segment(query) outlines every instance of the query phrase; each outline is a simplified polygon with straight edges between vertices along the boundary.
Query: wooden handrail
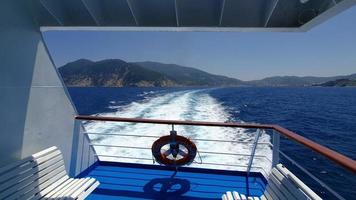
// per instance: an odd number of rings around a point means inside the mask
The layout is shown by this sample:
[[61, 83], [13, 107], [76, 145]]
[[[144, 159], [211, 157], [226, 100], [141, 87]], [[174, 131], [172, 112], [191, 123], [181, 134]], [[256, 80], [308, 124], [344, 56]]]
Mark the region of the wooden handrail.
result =
[[356, 161], [341, 154], [317, 143], [310, 140], [289, 130], [278, 125], [262, 124], [241, 123], [231, 122], [215, 122], [193, 121], [165, 120], [150, 119], [132, 118], [107, 117], [97, 116], [84, 116], [80, 115], [75, 117], [75, 119], [80, 120], [106, 121], [121, 122], [145, 123], [158, 124], [166, 124], [183, 125], [206, 126], [224, 127], [245, 128], [270, 129], [277, 131], [280, 134], [307, 147], [320, 154], [324, 156], [330, 160], [335, 162], [341, 166], [355, 173], [356, 173]]
[[113, 117], [91, 116], [82, 116], [80, 115], [75, 117], [75, 119], [80, 120], [84, 120], [103, 121], [124, 122], [142, 123], [161, 124], [167, 124], [184, 125], [205, 126], [229, 127], [242, 128], [254, 128], [269, 129], [273, 129], [273, 125], [253, 124], [243, 123], [229, 122], [225, 123], [221, 122], [214, 122], [194, 121], [190, 121], [168, 120], [149, 119], [135, 118], [125, 118]]

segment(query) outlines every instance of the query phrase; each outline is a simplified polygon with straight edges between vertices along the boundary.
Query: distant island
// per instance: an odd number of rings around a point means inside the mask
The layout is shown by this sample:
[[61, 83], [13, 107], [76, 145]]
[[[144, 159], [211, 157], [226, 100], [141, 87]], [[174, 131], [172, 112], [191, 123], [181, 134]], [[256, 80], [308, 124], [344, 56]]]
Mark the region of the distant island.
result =
[[329, 81], [324, 83], [318, 84], [314, 85], [316, 86], [329, 87], [341, 87], [352, 86], [356, 86], [356, 78], [355, 80], [347, 79], [336, 79], [338, 80]]
[[155, 62], [145, 62], [129, 63], [119, 59], [109, 59], [96, 62], [84, 59], [81, 59], [67, 64], [59, 68], [59, 71], [62, 76], [65, 83], [68, 86], [97, 87], [161, 87], [196, 86], [235, 86], [242, 85], [243, 81], [236, 79], [223, 76], [210, 74], [198, 69], [171, 64], [166, 64]]
[[65, 84], [69, 87], [180, 87], [185, 86], [208, 87], [231, 86], [255, 86], [278, 87], [322, 86], [356, 86], [356, 74], [343, 76], [327, 77], [316, 77], [308, 76], [304, 77], [290, 76], [281, 76], [269, 77], [264, 79], [251, 81], [244, 81], [237, 79], [224, 76], [211, 74], [204, 71], [189, 67], [172, 64], [167, 64], [156, 62], [128, 62], [118, 59], [108, 59], [95, 62], [85, 59], [80, 59], [58, 68]]

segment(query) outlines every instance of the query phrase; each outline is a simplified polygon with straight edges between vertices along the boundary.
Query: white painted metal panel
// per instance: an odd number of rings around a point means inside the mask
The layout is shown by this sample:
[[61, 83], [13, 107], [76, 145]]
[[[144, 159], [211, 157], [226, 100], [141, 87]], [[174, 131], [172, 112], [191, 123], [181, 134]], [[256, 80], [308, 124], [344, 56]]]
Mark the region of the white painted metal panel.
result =
[[43, 42], [41, 33], [38, 25], [33, 18], [31, 6], [32, 1], [24, 1], [2, 0], [0, 8], [0, 22], [1, 26], [0, 37], [0, 42], [2, 50], [0, 56], [1, 63], [0, 72], [0, 92], [3, 96], [0, 99], [0, 121], [2, 140], [0, 140], [0, 167], [7, 164], [21, 159], [50, 146], [57, 145], [62, 151], [67, 169], [69, 169], [74, 122], [75, 110], [69, 98], [47, 51]]

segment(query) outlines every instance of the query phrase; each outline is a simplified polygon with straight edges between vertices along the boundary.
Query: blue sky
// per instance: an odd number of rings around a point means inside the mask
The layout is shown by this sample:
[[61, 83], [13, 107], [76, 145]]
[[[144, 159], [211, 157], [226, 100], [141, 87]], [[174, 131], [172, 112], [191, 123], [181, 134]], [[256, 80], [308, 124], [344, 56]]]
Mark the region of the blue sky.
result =
[[354, 7], [342, 13], [305, 33], [247, 32], [131, 32], [109, 31], [49, 31], [44, 33], [44, 37], [56, 66], [61, 66], [68, 62], [81, 58], [86, 58], [94, 61], [109, 58], [118, 58], [129, 62], [140, 61], [153, 61], [178, 64], [198, 68], [211, 73], [224, 75], [245, 80], [250, 80], [279, 75], [291, 75], [304, 76], [308, 75], [319, 76], [329, 76], [356, 73], [356, 5]]

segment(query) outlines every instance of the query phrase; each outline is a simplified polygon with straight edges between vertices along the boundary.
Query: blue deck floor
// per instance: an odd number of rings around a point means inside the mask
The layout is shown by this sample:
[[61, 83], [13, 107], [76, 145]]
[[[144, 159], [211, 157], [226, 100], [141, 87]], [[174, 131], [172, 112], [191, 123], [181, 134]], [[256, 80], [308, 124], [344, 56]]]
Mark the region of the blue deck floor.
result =
[[[95, 178], [100, 182], [100, 186], [87, 198], [92, 200], [101, 199], [103, 200], [108, 199], [194, 199], [198, 200], [203, 199], [221, 199], [222, 194], [228, 191], [237, 191], [243, 194], [247, 194], [246, 185], [246, 177], [244, 172], [232, 172], [220, 170], [213, 170], [190, 168], [180, 168], [176, 174], [174, 169], [169, 169], [161, 166], [130, 164], [116, 163], [100, 162], [80, 176], [87, 176]], [[249, 180], [249, 190], [250, 196], [261, 196], [265, 187], [265, 180], [260, 173], [251, 173]]]

